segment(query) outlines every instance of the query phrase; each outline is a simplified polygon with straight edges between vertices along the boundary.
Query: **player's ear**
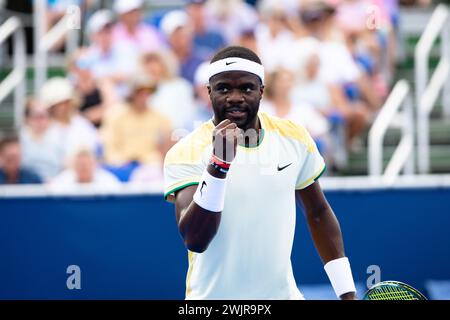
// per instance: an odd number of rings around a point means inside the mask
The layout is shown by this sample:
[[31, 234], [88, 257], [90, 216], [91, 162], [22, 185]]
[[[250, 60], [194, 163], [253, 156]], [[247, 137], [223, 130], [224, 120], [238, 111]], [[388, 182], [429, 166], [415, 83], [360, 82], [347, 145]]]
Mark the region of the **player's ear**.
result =
[[210, 96], [211, 92], [211, 86], [209, 85], [207, 85], [208, 93]]
[[266, 86], [262, 85], [260, 87], [260, 99], [262, 99], [264, 93], [265, 87]]

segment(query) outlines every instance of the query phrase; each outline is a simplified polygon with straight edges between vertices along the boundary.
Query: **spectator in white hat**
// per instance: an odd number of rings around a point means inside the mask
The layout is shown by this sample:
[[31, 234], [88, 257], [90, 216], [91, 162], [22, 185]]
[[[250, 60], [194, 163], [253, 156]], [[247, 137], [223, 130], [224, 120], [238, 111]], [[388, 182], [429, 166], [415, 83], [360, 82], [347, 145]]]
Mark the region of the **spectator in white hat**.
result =
[[161, 21], [160, 27], [168, 42], [171, 49], [177, 58], [180, 66], [180, 75], [193, 84], [194, 76], [197, 67], [205, 60], [194, 51], [193, 44], [194, 30], [189, 17], [185, 11], [179, 10], [173, 10], [164, 15]]
[[141, 53], [161, 49], [163, 46], [160, 36], [155, 28], [149, 25], [145, 24], [142, 18], [143, 14], [144, 2], [143, 0], [115, 0], [114, 5], [114, 10], [120, 20], [114, 28], [113, 35], [114, 42], [122, 46], [127, 46], [133, 48], [136, 52]]
[[40, 101], [45, 108], [49, 110], [53, 128], [58, 132], [57, 134], [64, 146], [64, 152], [66, 155], [72, 150], [81, 144], [90, 146], [94, 151], [97, 145], [98, 139], [96, 130], [90, 122], [78, 114], [77, 105], [77, 100], [75, 96], [74, 88], [68, 79], [60, 77], [56, 77], [48, 80], [41, 88], [39, 97]]
[[113, 41], [113, 33], [114, 17], [111, 11], [104, 9], [94, 13], [88, 21], [87, 26], [87, 31], [90, 41], [90, 45], [83, 54], [78, 54], [73, 66], [80, 70], [89, 70], [95, 80], [100, 81], [99, 85], [107, 84], [111, 84], [120, 97], [124, 98], [127, 92], [127, 88], [126, 84], [137, 68], [138, 53], [129, 46], [125, 45], [123, 46]]

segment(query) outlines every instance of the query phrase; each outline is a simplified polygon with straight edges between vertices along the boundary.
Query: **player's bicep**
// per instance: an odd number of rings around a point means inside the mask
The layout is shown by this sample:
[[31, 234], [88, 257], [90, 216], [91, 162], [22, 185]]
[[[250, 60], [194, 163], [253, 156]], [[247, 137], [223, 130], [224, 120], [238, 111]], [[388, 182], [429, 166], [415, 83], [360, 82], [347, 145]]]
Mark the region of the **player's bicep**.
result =
[[175, 202], [176, 220], [178, 225], [180, 223], [179, 222], [183, 214], [187, 209], [193, 200], [193, 197], [196, 191], [197, 187], [197, 185], [192, 185], [177, 191], [175, 194]]
[[306, 216], [311, 215], [319, 214], [330, 208], [328, 203], [324, 195], [318, 180], [307, 187], [303, 189], [295, 191], [296, 195], [297, 201], [301, 203], [304, 209], [304, 213]]

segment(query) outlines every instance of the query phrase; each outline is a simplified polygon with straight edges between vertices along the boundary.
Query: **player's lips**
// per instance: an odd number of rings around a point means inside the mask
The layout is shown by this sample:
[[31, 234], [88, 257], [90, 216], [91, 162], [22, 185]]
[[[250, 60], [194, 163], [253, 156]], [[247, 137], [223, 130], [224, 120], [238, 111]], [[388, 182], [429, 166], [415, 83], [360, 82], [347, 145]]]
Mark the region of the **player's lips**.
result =
[[247, 111], [245, 108], [239, 107], [230, 107], [225, 110], [225, 112], [228, 117], [235, 118], [241, 118], [247, 116]]

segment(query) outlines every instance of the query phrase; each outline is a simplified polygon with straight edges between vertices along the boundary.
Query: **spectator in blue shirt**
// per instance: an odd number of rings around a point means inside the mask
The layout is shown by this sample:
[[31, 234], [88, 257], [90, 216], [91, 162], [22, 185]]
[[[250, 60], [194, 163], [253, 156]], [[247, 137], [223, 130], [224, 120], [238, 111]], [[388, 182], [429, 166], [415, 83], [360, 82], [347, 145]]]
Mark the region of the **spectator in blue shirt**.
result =
[[21, 150], [19, 140], [17, 137], [8, 137], [10, 138], [5, 138], [0, 141], [0, 185], [9, 184], [38, 184], [42, 183], [42, 179], [34, 172], [26, 168], [22, 167], [21, 162]]
[[191, 21], [194, 32], [194, 36], [193, 40], [194, 44], [194, 51], [205, 60], [209, 60], [215, 52], [224, 47], [226, 44], [224, 36], [220, 32], [220, 30], [212, 30], [207, 24], [205, 6], [206, 0], [189, 0], [186, 5], [185, 9]]

